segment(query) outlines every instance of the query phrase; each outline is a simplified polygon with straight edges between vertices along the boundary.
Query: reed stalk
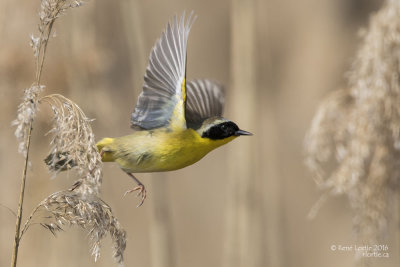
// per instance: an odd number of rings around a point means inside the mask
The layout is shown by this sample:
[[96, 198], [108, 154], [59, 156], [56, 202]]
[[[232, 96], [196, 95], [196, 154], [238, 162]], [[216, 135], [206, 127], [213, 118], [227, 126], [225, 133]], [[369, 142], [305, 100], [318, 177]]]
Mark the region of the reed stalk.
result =
[[[88, 236], [91, 242], [91, 249], [96, 261], [100, 255], [100, 242], [109, 232], [114, 246], [114, 258], [118, 264], [122, 265], [124, 260], [123, 255], [126, 245], [126, 233], [115, 217], [110, 207], [99, 197], [102, 174], [102, 164], [100, 155], [97, 149], [94, 135], [90, 124], [90, 120], [76, 103], [58, 93], [42, 97], [39, 96], [45, 86], [40, 85], [48, 43], [55, 21], [69, 9], [81, 6], [83, 1], [75, 0], [42, 0], [39, 13], [39, 37], [31, 36], [31, 46], [33, 50], [36, 65], [35, 80], [31, 87], [25, 90], [23, 101], [19, 106], [17, 119], [12, 124], [16, 126], [15, 134], [19, 142], [19, 152], [24, 155], [24, 166], [21, 181], [21, 187], [17, 215], [15, 235], [11, 263], [12, 267], [17, 266], [18, 250], [22, 236], [40, 215], [47, 214], [40, 218], [39, 224], [54, 234], [65, 226], [76, 225], [88, 231]], [[45, 160], [50, 170], [56, 175], [59, 171], [74, 168], [80, 177], [70, 189], [53, 193], [42, 201], [32, 212], [21, 231], [21, 227], [25, 189], [29, 159], [29, 151], [32, 134], [32, 127], [39, 105], [44, 102], [48, 103], [53, 111], [53, 127], [50, 131], [53, 137], [50, 143], [51, 147], [50, 154]]]
[[[28, 132], [25, 138], [25, 149], [24, 166], [21, 179], [21, 186], [19, 199], [18, 206], [15, 235], [11, 262], [11, 266], [15, 267], [17, 263], [18, 253], [20, 241], [20, 232], [23, 209], [24, 196], [26, 181], [27, 170], [29, 163], [29, 150], [31, 141], [31, 137], [33, 122], [33, 116], [29, 120], [28, 127], [24, 130]], [[51, 33], [52, 27], [56, 17], [54, 17], [50, 22], [46, 31], [41, 31], [40, 35], [39, 54], [35, 56], [36, 58], [36, 65], [35, 86], [40, 88], [40, 83], [45, 57], [48, 41]], [[28, 101], [37, 101], [37, 99], [31, 99]]]
[[29, 152], [31, 135], [32, 128], [32, 124], [31, 122], [29, 126], [28, 137], [26, 144], [26, 148], [27, 154], [25, 158], [23, 173], [21, 179], [21, 184], [19, 200], [17, 215], [16, 225], [15, 236], [13, 245], [13, 249], [11, 263], [11, 267], [16, 267], [17, 264], [18, 252], [20, 241], [20, 232], [22, 216], [24, 197], [26, 178], [28, 163], [28, 156]]
[[[235, 144], [237, 153], [229, 153], [228, 162], [233, 163], [229, 165], [227, 181], [229, 196], [227, 207], [225, 251], [223, 266], [235, 267], [244, 266], [263, 266], [263, 232], [261, 204], [260, 179], [256, 172], [255, 143], [255, 138], [244, 139]], [[255, 121], [257, 108], [255, 104], [257, 99], [256, 92], [256, 21], [255, 17], [256, 11], [256, 0], [249, 1], [233, 0], [231, 10], [231, 23], [232, 27], [231, 40], [231, 85], [230, 89], [231, 97], [231, 107], [247, 107], [231, 110], [231, 116], [237, 120], [244, 129], [248, 129], [253, 132], [256, 127]]]

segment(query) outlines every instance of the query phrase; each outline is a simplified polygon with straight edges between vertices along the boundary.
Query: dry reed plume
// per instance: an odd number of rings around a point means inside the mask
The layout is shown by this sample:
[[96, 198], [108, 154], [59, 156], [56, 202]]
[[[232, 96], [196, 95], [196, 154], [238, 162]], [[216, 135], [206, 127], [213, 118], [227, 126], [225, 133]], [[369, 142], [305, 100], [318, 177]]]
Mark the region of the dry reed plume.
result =
[[61, 169], [65, 169], [73, 168], [77, 170], [80, 177], [84, 178], [81, 186], [84, 194], [99, 194], [101, 183], [101, 172], [102, 164], [100, 156], [97, 151], [95, 139], [90, 124], [91, 120], [87, 118], [77, 104], [63, 96], [58, 94], [53, 94], [40, 99], [50, 104], [54, 114], [53, 120], [55, 126], [48, 132], [54, 135], [50, 143], [51, 145], [50, 155], [46, 160], [51, 171], [55, 174]]
[[[387, 0], [379, 11], [371, 17], [368, 29], [363, 32], [363, 42], [358, 52], [349, 75], [349, 89], [345, 89], [334, 92], [322, 102], [314, 118], [306, 140], [307, 164], [315, 175], [317, 184], [327, 192], [320, 199], [325, 200], [329, 194], [346, 194], [354, 211], [354, 223], [359, 243], [364, 244], [376, 244], [387, 232], [388, 222], [393, 211], [393, 200], [399, 195], [400, 175], [400, 69], [400, 2], [396, 0]], [[319, 201], [310, 213], [312, 217], [323, 201]]]
[[[21, 231], [21, 237], [31, 225], [38, 223], [50, 231], [55, 235], [58, 231], [63, 230], [64, 226], [76, 225], [88, 231], [91, 244], [91, 249], [96, 261], [100, 255], [100, 242], [106, 235], [108, 231], [114, 244], [114, 257], [117, 262], [123, 264], [123, 254], [126, 244], [125, 232], [113, 214], [111, 208], [102, 200], [94, 194], [89, 196], [80, 190], [83, 182], [81, 179], [75, 183], [71, 189], [65, 191], [55, 192], [42, 201], [34, 210]], [[36, 218], [40, 222], [35, 222]]]
[[[25, 90], [23, 101], [19, 106], [17, 118], [13, 123], [16, 127], [15, 135], [19, 141], [19, 152], [25, 156], [25, 163], [22, 178], [20, 196], [11, 266], [16, 266], [19, 244], [22, 236], [35, 221], [39, 223], [54, 234], [67, 225], [77, 225], [89, 232], [89, 237], [92, 243], [92, 253], [97, 261], [100, 254], [100, 242], [108, 232], [114, 242], [114, 258], [121, 266], [123, 262], [123, 254], [126, 244], [126, 234], [113, 214], [111, 208], [99, 197], [102, 173], [102, 162], [95, 144], [95, 138], [90, 124], [91, 120], [87, 118], [77, 104], [61, 95], [55, 94], [39, 98], [44, 88], [40, 81], [48, 43], [55, 20], [65, 13], [68, 9], [81, 6], [84, 1], [50, 0], [42, 0], [39, 15], [39, 37], [31, 36], [31, 44], [36, 62], [36, 72], [35, 81], [31, 87]], [[49, 103], [53, 111], [53, 127], [49, 133], [53, 134], [50, 153], [52, 156], [46, 159], [51, 171], [56, 175], [58, 167], [65, 169], [73, 168], [77, 170], [79, 178], [69, 190], [53, 193], [41, 202], [34, 210], [20, 232], [27, 167], [29, 160], [29, 151], [33, 122], [38, 109], [38, 105], [43, 102]]]

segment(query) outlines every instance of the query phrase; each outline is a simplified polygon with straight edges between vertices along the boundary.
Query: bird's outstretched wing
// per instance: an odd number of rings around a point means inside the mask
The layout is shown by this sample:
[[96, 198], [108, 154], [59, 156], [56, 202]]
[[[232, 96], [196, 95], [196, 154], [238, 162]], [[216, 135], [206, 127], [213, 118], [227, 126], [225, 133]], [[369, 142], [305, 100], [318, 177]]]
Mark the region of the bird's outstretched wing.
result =
[[224, 91], [223, 86], [213, 81], [205, 79], [196, 79], [188, 82], [186, 86], [187, 88], [187, 98], [185, 115], [186, 119], [187, 127], [192, 128], [196, 128], [200, 126], [203, 121], [209, 118], [216, 116], [222, 116], [224, 104]]
[[143, 90], [139, 97], [135, 108], [131, 116], [131, 124], [132, 128], [146, 129], [147, 130], [167, 126], [174, 128], [186, 128], [185, 114], [186, 86], [186, 53], [188, 36], [195, 18], [192, 11], [185, 22], [185, 13], [183, 13], [179, 21], [175, 15], [172, 23], [168, 23], [166, 30], [162, 33], [161, 37], [156, 43], [151, 52], [148, 65], [144, 79]]

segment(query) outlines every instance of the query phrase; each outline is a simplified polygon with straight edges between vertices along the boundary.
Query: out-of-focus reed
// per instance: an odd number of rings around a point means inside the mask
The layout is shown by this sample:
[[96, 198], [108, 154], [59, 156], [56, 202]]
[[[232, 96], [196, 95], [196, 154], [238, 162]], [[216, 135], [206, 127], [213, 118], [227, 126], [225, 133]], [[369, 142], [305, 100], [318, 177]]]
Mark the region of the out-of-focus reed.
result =
[[371, 17], [368, 29], [363, 31], [363, 43], [359, 49], [349, 74], [349, 88], [335, 91], [323, 101], [317, 111], [306, 139], [307, 164], [314, 174], [318, 185], [326, 191], [311, 211], [309, 215], [314, 216], [316, 212], [328, 195], [346, 194], [354, 211], [353, 221], [360, 244], [376, 244], [387, 232], [388, 223], [393, 217], [394, 202], [399, 195], [400, 183], [400, 67], [400, 2], [395, 0], [387, 0], [381, 9]]

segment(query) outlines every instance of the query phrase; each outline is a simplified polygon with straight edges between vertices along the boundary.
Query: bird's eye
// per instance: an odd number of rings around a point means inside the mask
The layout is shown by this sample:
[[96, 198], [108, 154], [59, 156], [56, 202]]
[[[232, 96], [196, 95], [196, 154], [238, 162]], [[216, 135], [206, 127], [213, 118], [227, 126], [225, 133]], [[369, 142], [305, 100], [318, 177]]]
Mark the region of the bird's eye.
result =
[[224, 125], [221, 125], [221, 129], [224, 130], [227, 128], [226, 125], [222, 124]]

